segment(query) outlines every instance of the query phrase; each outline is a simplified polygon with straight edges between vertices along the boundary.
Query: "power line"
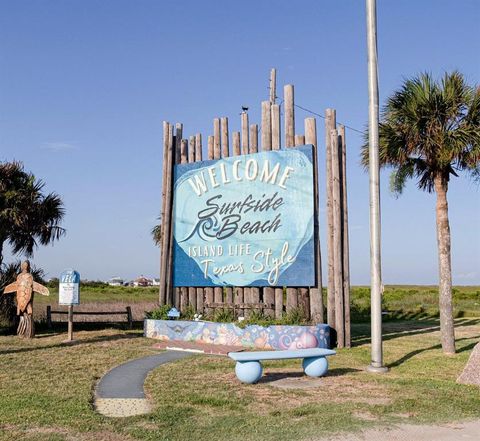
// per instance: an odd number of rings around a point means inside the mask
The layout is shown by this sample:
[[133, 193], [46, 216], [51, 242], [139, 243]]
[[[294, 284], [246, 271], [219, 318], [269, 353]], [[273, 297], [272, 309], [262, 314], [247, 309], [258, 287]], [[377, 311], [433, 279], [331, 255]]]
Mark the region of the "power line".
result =
[[[307, 112], [317, 116], [323, 119], [325, 119], [325, 116], [311, 110], [299, 105], [295, 104], [294, 105], [294, 106], [303, 110]], [[364, 133], [363, 131], [359, 130], [348, 125], [340, 122], [338, 123], [349, 129], [363, 135]]]

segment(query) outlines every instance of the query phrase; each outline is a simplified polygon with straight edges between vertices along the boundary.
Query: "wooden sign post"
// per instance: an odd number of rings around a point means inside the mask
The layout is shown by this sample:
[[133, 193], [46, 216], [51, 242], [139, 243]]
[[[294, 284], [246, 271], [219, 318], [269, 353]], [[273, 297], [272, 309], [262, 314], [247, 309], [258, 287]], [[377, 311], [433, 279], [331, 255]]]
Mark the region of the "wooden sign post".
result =
[[229, 310], [234, 317], [249, 317], [255, 312], [279, 319], [286, 314], [301, 314], [305, 320], [318, 324], [324, 322], [325, 310], [333, 335], [338, 335], [338, 347], [350, 347], [350, 293], [345, 128], [337, 123], [335, 109], [327, 109], [325, 133], [326, 148], [328, 283], [326, 309], [323, 296], [319, 217], [320, 210], [318, 181], [323, 175], [318, 162], [319, 145], [315, 118], [305, 118], [304, 133], [296, 133], [296, 107], [293, 84], [286, 84], [283, 89], [283, 100], [277, 105], [276, 72], [273, 68], [270, 77], [270, 96], [261, 106], [261, 133], [257, 124], [251, 124], [247, 107], [243, 106], [240, 116], [240, 132], [230, 131], [233, 122], [226, 117], [216, 117], [213, 122], [213, 132], [205, 138], [208, 149], [202, 154], [202, 136], [198, 133], [189, 137], [184, 134], [183, 125], [164, 122], [163, 159], [162, 218], [160, 305], [174, 305], [183, 312], [191, 308], [197, 313], [213, 316], [216, 310]]
[[59, 290], [59, 305], [64, 305], [68, 306], [68, 335], [67, 342], [73, 342], [73, 305], [79, 305], [80, 301], [80, 275], [77, 271], [70, 269], [63, 272], [60, 277]]

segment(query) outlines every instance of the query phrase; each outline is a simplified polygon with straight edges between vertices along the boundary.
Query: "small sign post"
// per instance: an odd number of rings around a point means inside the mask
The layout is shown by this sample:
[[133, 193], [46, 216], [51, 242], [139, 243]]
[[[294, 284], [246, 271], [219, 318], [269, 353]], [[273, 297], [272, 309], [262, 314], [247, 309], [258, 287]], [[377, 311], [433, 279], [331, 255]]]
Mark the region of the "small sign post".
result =
[[68, 306], [68, 337], [67, 341], [73, 341], [73, 305], [80, 305], [80, 274], [76, 271], [72, 269], [68, 269], [61, 274], [59, 286], [59, 305], [64, 305]]

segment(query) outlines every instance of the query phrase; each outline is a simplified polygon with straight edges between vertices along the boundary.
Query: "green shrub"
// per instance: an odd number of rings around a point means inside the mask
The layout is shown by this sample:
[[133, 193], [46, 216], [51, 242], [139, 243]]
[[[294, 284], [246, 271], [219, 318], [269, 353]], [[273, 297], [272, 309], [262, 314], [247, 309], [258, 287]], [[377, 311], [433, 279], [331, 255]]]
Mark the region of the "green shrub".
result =
[[145, 316], [147, 319], [162, 320], [167, 320], [168, 318], [168, 313], [171, 308], [171, 305], [162, 305], [149, 312], [145, 312]]
[[266, 327], [275, 324], [275, 320], [272, 318], [264, 314], [263, 311], [254, 309], [255, 310], [251, 310], [250, 315], [244, 320], [238, 323], [238, 327], [244, 328], [249, 325], [257, 325]]
[[306, 320], [304, 312], [302, 308], [298, 307], [293, 309], [287, 313], [283, 315], [282, 319], [280, 319], [278, 324], [287, 325], [304, 325], [306, 324]]
[[233, 322], [235, 319], [233, 312], [233, 310], [229, 309], [216, 309], [213, 315], [213, 321], [218, 322]]
[[188, 320], [193, 320], [196, 313], [196, 311], [192, 304], [189, 304], [186, 308], [181, 314], [181, 319]]

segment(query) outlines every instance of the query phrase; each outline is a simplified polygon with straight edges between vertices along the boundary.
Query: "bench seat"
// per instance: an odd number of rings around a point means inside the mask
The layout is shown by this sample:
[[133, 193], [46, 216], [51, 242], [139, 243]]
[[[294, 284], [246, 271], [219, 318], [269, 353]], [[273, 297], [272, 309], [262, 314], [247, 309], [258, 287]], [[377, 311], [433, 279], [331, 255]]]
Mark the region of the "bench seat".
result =
[[255, 383], [261, 378], [263, 369], [260, 360], [271, 360], [292, 359], [299, 358], [303, 359], [302, 364], [305, 374], [315, 377], [321, 377], [328, 371], [328, 365], [327, 356], [335, 355], [336, 351], [320, 348], [273, 351], [229, 352], [228, 356], [236, 361], [235, 371], [238, 379], [243, 382], [248, 384]]
[[271, 360], [292, 359], [314, 357], [321, 357], [334, 355], [337, 353], [332, 350], [320, 348], [310, 348], [308, 349], [291, 350], [269, 351], [259, 351], [237, 352], [232, 352], [228, 353], [229, 357], [236, 361]]

